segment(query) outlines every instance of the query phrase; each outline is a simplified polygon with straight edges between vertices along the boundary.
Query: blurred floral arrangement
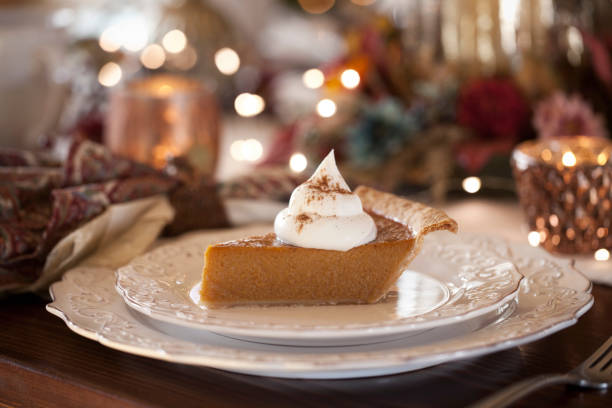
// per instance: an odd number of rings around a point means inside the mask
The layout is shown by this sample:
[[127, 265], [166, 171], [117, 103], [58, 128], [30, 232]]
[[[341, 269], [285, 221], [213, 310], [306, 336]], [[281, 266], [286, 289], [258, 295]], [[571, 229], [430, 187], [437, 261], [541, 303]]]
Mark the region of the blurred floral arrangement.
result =
[[515, 83], [507, 78], [481, 78], [461, 83], [450, 66], [437, 65], [434, 70], [425, 70], [401, 51], [400, 32], [387, 19], [377, 19], [374, 23], [349, 32], [346, 37], [348, 53], [342, 59], [320, 68], [325, 78], [322, 91], [326, 98], [317, 104], [317, 113], [299, 119], [280, 134], [263, 165], [287, 163], [292, 152], [299, 151], [306, 155], [310, 163], [317, 163], [331, 147], [336, 149], [339, 164], [352, 183], [366, 183], [403, 194], [429, 185], [434, 199], [442, 200], [450, 188], [449, 181], [456, 174], [477, 175], [495, 154], [508, 155], [528, 123], [531, 108]]
[[[283, 18], [271, 21], [269, 33], [255, 41], [210, 5], [194, 0], [163, 5], [159, 13], [150, 19], [154, 28], [138, 49], [126, 37], [117, 42], [119, 21], [102, 30], [99, 37], [74, 42], [75, 51], [66, 65], [82, 69], [72, 87], [73, 98], [64, 113], [61, 130], [101, 142], [107, 90], [126, 80], [161, 72], [192, 76], [210, 83], [226, 114], [248, 119], [261, 114], [285, 125], [265, 152], [258, 140], [258, 156], [245, 160], [259, 165], [260, 173], [278, 174], [264, 167], [276, 167], [297, 178], [307, 174], [307, 166], [313, 166], [333, 147], [339, 163], [352, 184], [366, 183], [399, 193], [428, 192], [435, 200], [442, 200], [451, 191], [461, 189], [461, 180], [477, 176], [493, 189], [514, 189], [508, 160], [512, 149], [520, 140], [536, 137], [547, 138], [579, 134], [607, 137], [605, 119], [611, 121], [612, 111], [606, 102], [612, 90], [611, 42], [600, 26], [571, 17], [576, 13], [572, 5], [554, 4], [549, 11], [556, 17], [547, 23], [533, 20], [534, 27], [520, 27], [523, 13], [540, 18], [539, 4], [523, 3], [519, 10], [479, 11], [462, 4], [435, 2], [438, 6], [420, 10], [410, 7], [394, 9], [391, 2], [378, 2], [368, 7], [330, 2], [325, 10], [309, 10], [302, 2], [290, 1], [274, 3], [285, 8], [278, 15], [294, 18], [301, 12], [303, 26], [283, 32]], [[463, 56], [458, 38], [456, 56], [444, 49], [443, 25], [460, 30], [461, 16], [487, 21], [488, 30], [471, 26], [471, 36], [495, 31], [512, 19], [513, 50], [508, 51], [503, 41], [496, 38], [488, 57], [475, 49]], [[327, 43], [339, 40], [338, 53], [319, 52], [333, 58], [314, 61], [290, 53], [305, 36], [323, 32]], [[532, 35], [529, 47], [516, 41], [520, 35]], [[306, 30], [307, 20], [325, 14]], [[454, 19], [444, 15], [445, 8], [453, 11]], [[601, 5], [595, 7], [604, 22]], [[293, 82], [281, 80], [289, 77], [293, 72]], [[268, 25], [257, 32], [267, 33]]]
[[[500, 70], [492, 74], [463, 75], [457, 66], [445, 61], [423, 61], [414, 53], [405, 52], [402, 42], [402, 32], [387, 19], [379, 16], [356, 28], [352, 25], [345, 33], [346, 53], [343, 57], [319, 68], [322, 99], [311, 114], [298, 118], [279, 133], [262, 166], [288, 164], [295, 152], [305, 155], [308, 163], [315, 164], [333, 147], [336, 151], [339, 164], [352, 184], [366, 183], [399, 193], [428, 190], [433, 200], [442, 200], [450, 190], [457, 189], [466, 178], [477, 176], [481, 179], [490, 179], [488, 186], [512, 191], [513, 187], [509, 158], [513, 147], [522, 140], [535, 137], [550, 138], [582, 134], [607, 137], [605, 121], [579, 93], [567, 95], [557, 89], [562, 86], [560, 77], [541, 85], [536, 93], [531, 85], [542, 75], [542, 70], [532, 63], [515, 74], [508, 70]], [[593, 51], [593, 69], [604, 84], [612, 75], [612, 65], [604, 46], [585, 33], [585, 42]], [[308, 80], [305, 74], [304, 83], [309, 88]]]

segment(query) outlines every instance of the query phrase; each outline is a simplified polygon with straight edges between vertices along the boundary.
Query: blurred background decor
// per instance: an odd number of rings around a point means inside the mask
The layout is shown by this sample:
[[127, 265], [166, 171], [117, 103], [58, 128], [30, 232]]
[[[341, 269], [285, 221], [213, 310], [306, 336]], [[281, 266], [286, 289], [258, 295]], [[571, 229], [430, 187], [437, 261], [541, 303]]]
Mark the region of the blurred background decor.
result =
[[199, 173], [210, 177], [214, 176], [219, 146], [219, 116], [217, 103], [212, 94], [199, 82], [178, 76], [164, 74], [133, 81], [111, 93], [105, 128], [104, 142], [113, 152], [153, 166], [162, 169], [170, 158], [181, 156], [185, 156]]
[[527, 217], [533, 240], [552, 252], [573, 254], [580, 253], [594, 253], [599, 249], [612, 248], [612, 237], [609, 233], [612, 220], [612, 164], [609, 160], [612, 153], [612, 143], [608, 140], [598, 137], [580, 136], [571, 136], [552, 140], [528, 141], [517, 146], [512, 159], [519, 198]]
[[[106, 144], [111, 151], [149, 165], [181, 181], [184, 193], [174, 206], [211, 189], [228, 199], [283, 200], [331, 148], [335, 149], [339, 166], [351, 185], [363, 183], [437, 204], [449, 198], [474, 195], [515, 197], [510, 157], [516, 145], [527, 140], [556, 140], [561, 136], [580, 135], [607, 140], [612, 116], [612, 38], [609, 24], [612, 6], [608, 0], [571, 1], [563, 0], [460, 0], [454, 1], [348, 0], [338, 1], [308, 0], [178, 0], [121, 2], [114, 0], [97, 0], [85, 3], [68, 0], [33, 0], [26, 2], [7, 1], [0, 4], [0, 70], [2, 146], [41, 152], [59, 162], [64, 161], [73, 142], [85, 139]], [[531, 185], [515, 168], [519, 193]], [[607, 229], [597, 244], [610, 248]], [[589, 183], [604, 183], [591, 169]], [[224, 220], [221, 206], [209, 217]], [[534, 232], [540, 227], [528, 211]]]

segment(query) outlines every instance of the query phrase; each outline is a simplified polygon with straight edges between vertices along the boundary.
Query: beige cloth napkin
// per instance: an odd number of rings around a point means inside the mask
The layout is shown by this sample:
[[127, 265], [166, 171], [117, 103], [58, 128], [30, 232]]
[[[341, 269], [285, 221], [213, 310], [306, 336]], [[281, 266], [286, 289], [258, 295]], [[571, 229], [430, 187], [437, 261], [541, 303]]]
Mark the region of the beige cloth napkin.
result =
[[143, 252], [154, 242], [165, 225], [173, 219], [175, 212], [165, 196], [161, 195], [113, 205], [107, 208], [105, 212], [71, 233], [60, 241], [53, 249], [48, 256], [40, 278], [31, 285], [21, 290], [22, 292], [45, 290], [50, 283], [60, 278], [65, 271], [76, 266], [100, 266], [114, 268], [121, 266]]

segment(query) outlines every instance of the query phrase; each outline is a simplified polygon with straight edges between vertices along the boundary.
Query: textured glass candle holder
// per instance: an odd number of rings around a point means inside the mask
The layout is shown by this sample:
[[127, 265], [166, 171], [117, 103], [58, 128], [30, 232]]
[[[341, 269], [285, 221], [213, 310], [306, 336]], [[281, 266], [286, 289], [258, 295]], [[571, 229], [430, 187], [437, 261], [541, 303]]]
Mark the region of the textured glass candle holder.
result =
[[576, 136], [552, 140], [528, 141], [517, 146], [513, 152], [511, 161], [520, 203], [526, 215], [530, 230], [539, 232], [540, 245], [549, 251], [569, 254], [592, 253], [601, 248], [612, 249], [612, 236], [610, 232], [612, 217], [612, 145], [609, 140], [584, 136]]
[[106, 122], [105, 143], [113, 152], [160, 168], [165, 166], [169, 160], [175, 157], [185, 157], [201, 175], [213, 175], [217, 163], [219, 142], [219, 112], [217, 103], [213, 95], [197, 81], [174, 75], [158, 75], [128, 83], [125, 87], [115, 90], [111, 94]]

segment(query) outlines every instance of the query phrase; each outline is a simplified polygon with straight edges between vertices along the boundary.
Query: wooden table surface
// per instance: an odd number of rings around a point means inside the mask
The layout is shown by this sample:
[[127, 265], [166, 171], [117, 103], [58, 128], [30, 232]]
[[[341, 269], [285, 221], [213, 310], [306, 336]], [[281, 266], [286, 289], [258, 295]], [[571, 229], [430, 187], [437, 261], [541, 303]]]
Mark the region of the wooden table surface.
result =
[[[569, 371], [588, 356], [612, 334], [612, 288], [595, 285], [593, 290], [595, 305], [573, 326], [534, 343], [481, 357], [450, 363], [409, 373], [375, 378], [348, 380], [295, 380], [264, 378], [171, 363], [135, 356], [109, 349], [70, 331], [63, 321], [45, 311], [46, 301], [31, 295], [0, 299], [0, 407], [241, 407], [245, 406], [282, 407], [313, 407], [317, 406], [352, 407], [461, 407], [474, 402], [505, 386], [531, 375]], [[516, 204], [472, 199], [445, 208], [460, 224], [463, 231], [494, 233], [509, 239], [524, 239], [526, 232], [521, 229], [521, 214]], [[525, 398], [517, 406], [544, 407], [612, 407], [612, 392], [584, 391], [555, 385]]]
[[[460, 407], [473, 402], [504, 386], [529, 376], [543, 373], [568, 371], [583, 360], [612, 334], [612, 287], [594, 286], [595, 305], [576, 325], [534, 343], [485, 356], [446, 364], [409, 373], [375, 378], [348, 380], [295, 380], [264, 378], [158, 361], [115, 351], [71, 332], [60, 319], [45, 311], [45, 301], [30, 294], [0, 300], [0, 407], [233, 407], [251, 406], [280, 407], [346, 406], [351, 407], [408, 407], [413, 406]], [[612, 392], [584, 391], [555, 385], [524, 399], [517, 405], [536, 407], [550, 406], [563, 407], [569, 406], [612, 407]]]

